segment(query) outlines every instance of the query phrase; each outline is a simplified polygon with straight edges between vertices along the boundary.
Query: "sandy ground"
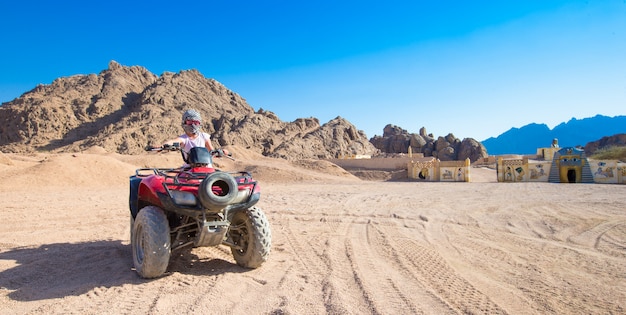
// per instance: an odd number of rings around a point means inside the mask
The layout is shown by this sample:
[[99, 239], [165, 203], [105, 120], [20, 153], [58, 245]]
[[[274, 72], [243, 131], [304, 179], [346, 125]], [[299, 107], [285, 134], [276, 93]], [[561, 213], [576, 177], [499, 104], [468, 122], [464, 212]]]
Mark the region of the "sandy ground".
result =
[[78, 154], [41, 154], [27, 155], [0, 154], [0, 206], [3, 216], [0, 232], [0, 314], [432, 314], [626, 314], [626, 186], [590, 184], [496, 183], [492, 169], [472, 169], [473, 183], [441, 183], [362, 180], [329, 163], [318, 161], [289, 162], [267, 159], [232, 147], [238, 162], [222, 161], [218, 167], [250, 170], [262, 184], [263, 194], [259, 206], [266, 212], [272, 228], [272, 250], [267, 263], [252, 271], [236, 266], [227, 246], [207, 247], [173, 253], [166, 276], [148, 281], [139, 277], [133, 269], [129, 239], [128, 178], [139, 167], [174, 167], [181, 163], [176, 153], [128, 156], [107, 153], [97, 148]]

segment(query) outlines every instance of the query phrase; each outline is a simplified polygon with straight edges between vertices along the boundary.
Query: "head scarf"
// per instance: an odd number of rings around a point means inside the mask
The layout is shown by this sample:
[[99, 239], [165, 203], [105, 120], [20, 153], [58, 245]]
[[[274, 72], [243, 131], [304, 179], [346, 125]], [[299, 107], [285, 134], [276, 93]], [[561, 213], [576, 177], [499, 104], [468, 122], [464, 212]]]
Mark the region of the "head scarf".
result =
[[200, 132], [201, 126], [202, 125], [187, 125], [186, 122], [187, 120], [202, 121], [201, 116], [196, 110], [191, 109], [184, 111], [182, 118], [182, 126], [185, 131], [186, 132], [194, 134], [198, 134]]

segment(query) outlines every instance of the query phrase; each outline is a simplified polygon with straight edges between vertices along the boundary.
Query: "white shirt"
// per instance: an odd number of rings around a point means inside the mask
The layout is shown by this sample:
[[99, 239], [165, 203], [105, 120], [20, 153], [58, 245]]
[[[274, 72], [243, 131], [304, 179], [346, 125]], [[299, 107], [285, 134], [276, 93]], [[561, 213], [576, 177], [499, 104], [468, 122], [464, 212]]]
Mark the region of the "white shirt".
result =
[[186, 160], [188, 156], [189, 151], [193, 148], [196, 147], [206, 147], [206, 142], [210, 141], [210, 136], [208, 133], [202, 132], [201, 131], [196, 138], [192, 139], [186, 134], [181, 135], [180, 137], [183, 141], [182, 145], [184, 158]]

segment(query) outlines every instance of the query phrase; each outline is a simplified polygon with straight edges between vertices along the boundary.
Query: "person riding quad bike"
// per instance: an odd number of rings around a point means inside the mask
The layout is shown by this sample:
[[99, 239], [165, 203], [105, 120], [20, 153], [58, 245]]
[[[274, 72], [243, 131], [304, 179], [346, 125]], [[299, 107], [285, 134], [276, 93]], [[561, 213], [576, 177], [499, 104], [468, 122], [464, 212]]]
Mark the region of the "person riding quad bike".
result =
[[134, 268], [142, 278], [154, 278], [163, 275], [168, 267], [172, 251], [184, 248], [225, 245], [230, 247], [234, 259], [238, 265], [248, 268], [259, 268], [268, 258], [271, 247], [271, 229], [265, 213], [256, 205], [260, 199], [260, 185], [249, 172], [224, 172], [213, 167], [212, 160], [214, 156], [227, 156], [223, 150], [210, 150], [203, 146], [192, 147], [187, 152], [175, 142], [156, 148], [146, 148], [151, 151], [180, 151], [185, 161], [185, 167], [169, 168], [145, 168], [137, 169], [134, 175], [130, 177], [130, 191], [129, 196], [131, 244]]

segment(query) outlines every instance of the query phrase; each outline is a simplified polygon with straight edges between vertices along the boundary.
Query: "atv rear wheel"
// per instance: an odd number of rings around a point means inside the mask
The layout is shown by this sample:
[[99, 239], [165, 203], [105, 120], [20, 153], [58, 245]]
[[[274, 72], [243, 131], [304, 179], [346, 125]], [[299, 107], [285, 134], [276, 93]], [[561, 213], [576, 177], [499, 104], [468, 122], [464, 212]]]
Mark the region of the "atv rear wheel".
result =
[[166, 271], [169, 261], [171, 252], [170, 247], [170, 230], [168, 221], [166, 215], [160, 208], [153, 206], [147, 206], [140, 210], [135, 219], [131, 233], [131, 243], [134, 266], [139, 275], [144, 278], [155, 278], [160, 276]]
[[250, 268], [256, 268], [266, 261], [271, 249], [271, 232], [269, 223], [263, 211], [260, 208], [252, 207], [247, 210], [235, 212], [230, 219], [231, 225], [228, 233], [235, 246], [231, 246], [231, 251], [237, 264], [243, 267]]

